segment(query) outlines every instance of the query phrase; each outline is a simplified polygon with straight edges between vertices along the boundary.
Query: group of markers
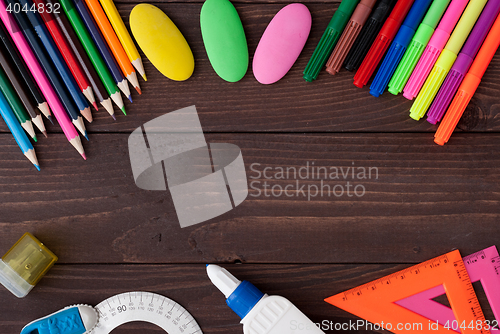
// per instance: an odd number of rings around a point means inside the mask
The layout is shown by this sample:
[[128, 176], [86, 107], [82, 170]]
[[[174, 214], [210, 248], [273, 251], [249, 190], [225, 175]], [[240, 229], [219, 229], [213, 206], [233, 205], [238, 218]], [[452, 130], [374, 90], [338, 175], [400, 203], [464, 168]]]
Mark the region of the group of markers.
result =
[[427, 121], [433, 124], [441, 121], [434, 140], [438, 145], [443, 145], [447, 142], [480, 82], [483, 75], [500, 44], [500, 0], [360, 0], [343, 0], [334, 15], [313, 54], [304, 72], [304, 79], [310, 81], [315, 80], [326, 62], [326, 71], [333, 75], [338, 73], [342, 64], [349, 71], [357, 70], [353, 84], [360, 88], [367, 84], [380, 62], [382, 62], [370, 86], [370, 94], [376, 97], [380, 96], [388, 86], [389, 92], [395, 95], [402, 93], [409, 100], [416, 99], [410, 110], [410, 117], [419, 121], [427, 112]]
[[27, 134], [36, 142], [36, 137], [33, 124], [46, 136], [46, 131], [40, 112], [52, 122], [52, 112], [61, 127], [67, 139], [86, 160], [85, 153], [77, 130], [88, 139], [82, 115], [88, 122], [92, 122], [91, 104], [97, 111], [96, 99], [115, 120], [112, 100], [125, 115], [126, 113], [120, 90], [132, 102], [128, 81], [141, 94], [136, 71], [146, 80], [141, 58], [112, 0], [17, 0], [0, 0], [0, 64], [0, 113], [25, 156], [40, 170], [36, 154]]

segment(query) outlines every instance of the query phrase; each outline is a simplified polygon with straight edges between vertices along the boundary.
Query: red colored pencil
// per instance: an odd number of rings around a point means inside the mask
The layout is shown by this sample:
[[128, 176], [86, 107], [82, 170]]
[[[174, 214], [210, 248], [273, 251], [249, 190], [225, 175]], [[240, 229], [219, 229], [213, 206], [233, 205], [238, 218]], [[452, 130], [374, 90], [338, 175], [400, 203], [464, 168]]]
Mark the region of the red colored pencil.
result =
[[[87, 79], [81, 66], [69, 45], [65, 37], [62, 33], [53, 15], [46, 10], [39, 11], [40, 15], [53, 39], [62, 55], [80, 89], [84, 95], [94, 107], [97, 111], [97, 106], [91, 86]], [[33, 0], [37, 7], [37, 8], [41, 7], [45, 8], [46, 4], [44, 0]], [[92, 121], [92, 115], [82, 115], [90, 122]]]

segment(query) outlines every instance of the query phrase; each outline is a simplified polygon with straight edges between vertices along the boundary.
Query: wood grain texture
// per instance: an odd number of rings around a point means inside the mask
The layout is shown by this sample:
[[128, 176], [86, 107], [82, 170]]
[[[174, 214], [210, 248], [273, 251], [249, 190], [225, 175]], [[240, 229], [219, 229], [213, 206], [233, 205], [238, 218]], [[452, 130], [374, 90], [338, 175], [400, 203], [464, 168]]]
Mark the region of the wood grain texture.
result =
[[[233, 211], [204, 223], [187, 228], [180, 228], [170, 194], [166, 192], [144, 191], [135, 186], [131, 171], [125, 134], [94, 134], [85, 145], [88, 161], [84, 162], [60, 134], [39, 142], [37, 151], [43, 170], [37, 174], [24, 158], [9, 135], [0, 135], [0, 230], [0, 249], [6, 250], [26, 231], [31, 231], [47, 244], [60, 258], [60, 263], [196, 263], [215, 262], [302, 263], [417, 263], [458, 247], [465, 255], [498, 243], [500, 200], [500, 134], [458, 134], [445, 149], [433, 144], [429, 134], [206, 134], [207, 141], [232, 143], [241, 147], [251, 190], [247, 200]], [[288, 179], [277, 179], [271, 171], [281, 167], [305, 168], [308, 163], [329, 168], [376, 167], [379, 178], [365, 179], [350, 178], [324, 179], [324, 185], [344, 187], [344, 196], [327, 195], [326, 191], [307, 200], [307, 187], [321, 187], [321, 180], [317, 178], [302, 179], [291, 174]], [[347, 195], [347, 181], [353, 185], [362, 185], [366, 192], [363, 196]], [[305, 187], [305, 196], [299, 191], [282, 193], [276, 190], [297, 182]], [[265, 192], [264, 181], [277, 187], [274, 195]], [[267, 167], [267, 178], [262, 174]]]
[[[95, 305], [108, 298], [121, 293], [133, 291], [142, 291], [158, 293], [174, 300], [183, 306], [193, 315], [205, 334], [235, 334], [243, 332], [237, 315], [225, 304], [224, 297], [210, 281], [206, 275], [205, 266], [201, 265], [123, 265], [107, 266], [97, 265], [55, 266], [25, 299], [19, 300], [3, 289], [0, 289], [0, 333], [19, 333], [23, 326], [30, 321], [54, 312], [66, 306], [83, 303]], [[374, 265], [232, 265], [226, 266], [237, 278], [250, 281], [262, 291], [272, 295], [280, 295], [290, 300], [315, 323], [329, 322], [342, 323], [355, 322], [358, 318], [323, 301], [325, 298], [408, 267], [410, 265]], [[136, 322], [117, 328], [112, 334], [151, 333], [166, 333], [154, 325]], [[344, 333], [376, 333], [372, 331], [359, 330], [361, 331], [340, 331]], [[482, 304], [486, 301], [484, 295], [478, 295]], [[487, 311], [486, 317], [491, 319], [491, 312]], [[333, 333], [338, 331], [325, 330], [325, 333]]]
[[[437, 128], [424, 120], [417, 122], [409, 118], [411, 103], [402, 96], [394, 96], [386, 92], [379, 99], [370, 95], [368, 87], [360, 90], [353, 85], [353, 73], [343, 71], [334, 77], [323, 71], [316, 82], [308, 83], [302, 78], [302, 72], [338, 5], [313, 3], [308, 5], [313, 17], [313, 27], [303, 52], [289, 73], [280, 81], [272, 85], [261, 85], [254, 78], [250, 67], [245, 77], [238, 83], [228, 83], [218, 77], [210, 66], [203, 44], [199, 24], [200, 3], [159, 3], [159, 8], [169, 15], [186, 37], [195, 56], [196, 65], [194, 75], [185, 82], [174, 82], [164, 77], [143, 57], [148, 78], [147, 82], [141, 81], [142, 95], [132, 92], [134, 104], [126, 103], [128, 116], [123, 116], [118, 110], [116, 123], [102, 108], [99, 112], [93, 111], [94, 123], [86, 125], [90, 132], [118, 132], [129, 133], [145, 122], [161, 115], [193, 104], [197, 106], [201, 121], [206, 132], [434, 132]], [[470, 116], [461, 127], [469, 131], [484, 132], [500, 130], [500, 123], [498, 98], [500, 57], [496, 56], [487, 71], [469, 108]], [[247, 37], [250, 55], [253, 55], [262, 34], [275, 13], [282, 8], [284, 4], [235, 4], [240, 14]], [[119, 10], [127, 23], [129, 13], [135, 4], [119, 4]], [[58, 126], [52, 126], [46, 122], [49, 133], [62, 131]], [[0, 132], [7, 132], [5, 124], [0, 121]]]

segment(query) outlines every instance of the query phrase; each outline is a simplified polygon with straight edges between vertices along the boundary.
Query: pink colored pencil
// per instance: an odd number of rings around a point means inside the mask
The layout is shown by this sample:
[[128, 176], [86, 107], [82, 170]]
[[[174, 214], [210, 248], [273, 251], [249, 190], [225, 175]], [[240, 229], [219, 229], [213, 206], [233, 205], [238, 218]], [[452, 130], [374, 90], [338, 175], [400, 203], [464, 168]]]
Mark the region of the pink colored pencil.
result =
[[40, 88], [64, 133], [68, 140], [82, 156], [85, 160], [86, 158], [85, 153], [79, 136], [57, 95], [37, 60], [25, 38], [11, 14], [7, 12], [4, 0], [0, 0], [0, 17], [21, 54], [33, 76]]

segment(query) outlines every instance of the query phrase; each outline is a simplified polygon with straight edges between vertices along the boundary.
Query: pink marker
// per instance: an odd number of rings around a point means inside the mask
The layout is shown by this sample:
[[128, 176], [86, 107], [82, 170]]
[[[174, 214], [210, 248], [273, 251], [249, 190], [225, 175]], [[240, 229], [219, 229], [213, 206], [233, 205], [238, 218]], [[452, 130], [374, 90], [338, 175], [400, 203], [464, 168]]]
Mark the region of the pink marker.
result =
[[[500, 257], [495, 246], [488, 248], [463, 258], [466, 269], [472, 283], [480, 281], [484, 290], [495, 318], [500, 322]], [[444, 286], [441, 285], [420, 293], [398, 301], [395, 303], [442, 325], [450, 324], [448, 326], [460, 334], [460, 326], [462, 324], [457, 324], [454, 314], [451, 308], [432, 300], [437, 297], [446, 293]], [[500, 332], [497, 328], [491, 328], [492, 325], [499, 324], [494, 322], [482, 324], [484, 330], [488, 330], [499, 334]]]
[[404, 89], [404, 97], [411, 100], [417, 96], [427, 77], [447, 42], [454, 28], [462, 14], [469, 0], [453, 0], [449, 6], [422, 55]]
[[86, 158], [79, 136], [69, 118], [69, 117], [39, 63], [35, 55], [34, 55], [21, 30], [18, 26], [14, 18], [7, 12], [4, 0], [0, 0], [0, 17], [16, 46], [20, 52], [35, 80], [40, 88], [56, 118], [68, 140], [82, 156], [85, 160]]

